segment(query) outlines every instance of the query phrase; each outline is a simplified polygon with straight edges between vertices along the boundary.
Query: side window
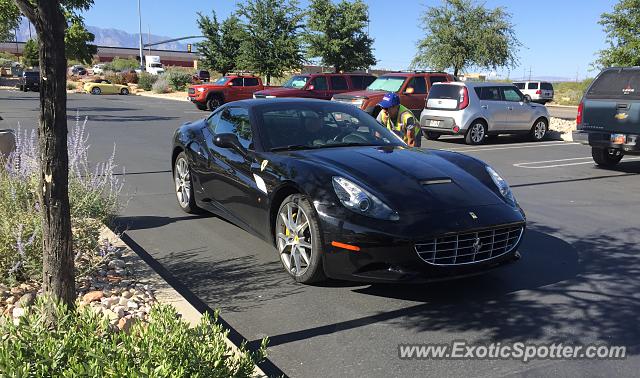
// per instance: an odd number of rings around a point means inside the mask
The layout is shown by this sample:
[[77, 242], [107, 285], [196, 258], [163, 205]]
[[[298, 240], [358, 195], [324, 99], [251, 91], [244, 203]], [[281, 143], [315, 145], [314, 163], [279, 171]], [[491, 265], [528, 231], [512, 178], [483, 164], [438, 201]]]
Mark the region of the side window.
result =
[[443, 82], [448, 82], [447, 77], [445, 76], [429, 76], [429, 83], [431, 87], [434, 83]]
[[244, 108], [226, 108], [220, 112], [219, 120], [215, 126], [215, 134], [228, 133], [232, 133], [236, 135], [242, 145], [246, 148], [250, 148], [252, 137], [251, 124], [249, 118], [248, 110]]
[[352, 89], [359, 90], [366, 88], [365, 84], [364, 86], [364, 81], [365, 77], [361, 76], [352, 75], [350, 77], [352, 85]]
[[425, 94], [427, 93], [426, 86], [426, 81], [424, 77], [422, 76], [417, 76], [413, 78], [412, 78], [408, 85], [407, 84], [407, 88], [411, 87], [414, 89], [413, 93], [416, 94]]
[[258, 86], [258, 79], [256, 78], [244, 78], [244, 86], [249, 87], [254, 86]]
[[534, 89], [537, 90], [538, 88], [539, 83], [535, 82], [529, 82], [527, 86], [527, 89], [532, 90], [530, 89]]
[[332, 90], [347, 90], [348, 88], [347, 82], [345, 77], [343, 76], [330, 76]]
[[232, 86], [243, 86], [243, 78], [239, 77], [240, 78], [235, 78], [230, 82], [232, 82]]
[[525, 89], [525, 83], [519, 82], [513, 84], [517, 87], [517, 88], [521, 90]]
[[221, 115], [224, 110], [223, 111], [219, 111], [213, 114], [206, 120], [207, 126], [209, 130], [213, 135], [220, 120]]
[[328, 88], [327, 84], [327, 80], [325, 76], [318, 76], [313, 79], [311, 83], [314, 87], [314, 90], [327, 90]]
[[504, 87], [502, 88], [503, 96], [505, 101], [515, 102], [519, 102], [523, 100], [520, 94], [517, 90], [516, 88], [508, 87]]
[[477, 87], [476, 90], [477, 94], [479, 91], [479, 96], [480, 100], [491, 101], [500, 101], [501, 97], [499, 89], [496, 87]]

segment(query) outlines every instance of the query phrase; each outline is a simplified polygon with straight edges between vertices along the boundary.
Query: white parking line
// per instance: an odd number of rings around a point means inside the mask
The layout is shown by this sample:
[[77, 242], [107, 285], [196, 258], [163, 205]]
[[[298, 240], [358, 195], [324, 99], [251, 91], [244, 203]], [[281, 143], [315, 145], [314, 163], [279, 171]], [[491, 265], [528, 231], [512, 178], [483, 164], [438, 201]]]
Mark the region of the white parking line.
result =
[[[513, 166], [521, 168], [532, 169], [537, 169], [550, 168], [571, 166], [580, 165], [591, 164], [595, 164], [592, 159], [592, 157], [582, 157], [580, 158], [576, 158], [562, 159], [542, 161], [517, 163], [513, 164]], [[640, 160], [640, 157], [635, 157], [633, 158], [623, 158], [622, 162], [629, 161], [635, 161]], [[578, 160], [586, 160], [588, 161], [571, 162], [569, 161], [576, 161]], [[547, 163], [560, 163], [558, 164], [546, 164]], [[538, 164], [544, 164], [546, 165], [542, 165], [538, 166]], [[568, 162], [570, 163], [562, 163], [564, 162]]]
[[457, 152], [474, 152], [489, 151], [502, 150], [513, 149], [530, 148], [553, 147], [558, 146], [577, 145], [580, 143], [572, 142], [557, 142], [535, 142], [531, 144], [527, 144], [523, 143], [513, 146], [500, 147], [494, 146], [481, 147], [469, 148], [461, 148], [445, 149], [445, 150]]

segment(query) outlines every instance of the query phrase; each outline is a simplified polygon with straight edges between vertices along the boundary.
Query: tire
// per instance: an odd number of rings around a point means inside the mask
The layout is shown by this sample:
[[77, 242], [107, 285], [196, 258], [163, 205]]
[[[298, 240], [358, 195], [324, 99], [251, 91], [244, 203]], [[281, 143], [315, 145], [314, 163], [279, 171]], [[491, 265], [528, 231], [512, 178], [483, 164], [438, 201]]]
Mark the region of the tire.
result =
[[198, 110], [207, 111], [207, 106], [205, 105], [196, 104], [196, 108], [198, 108]]
[[101, 89], [98, 87], [92, 87], [90, 93], [93, 95], [100, 95], [101, 93]]
[[530, 131], [530, 136], [533, 141], [540, 141], [544, 140], [545, 136], [547, 135], [548, 129], [548, 121], [542, 118], [538, 118], [534, 123]]
[[436, 132], [430, 131], [426, 131], [426, 132], [424, 135], [427, 140], [431, 140], [433, 141], [438, 140], [441, 135], [441, 134]]
[[182, 151], [177, 157], [174, 163], [173, 172], [175, 187], [176, 198], [179, 205], [184, 212], [192, 214], [199, 213], [200, 209], [196, 206], [190, 169], [188, 164], [187, 155]]
[[207, 109], [211, 111], [213, 111], [224, 103], [222, 100], [219, 96], [215, 95], [211, 95], [207, 100]]
[[524, 97], [527, 101], [528, 99], [528, 102], [532, 102], [531, 96], [527, 94], [528, 95], [524, 95]]
[[484, 143], [487, 135], [487, 126], [485, 122], [480, 120], [475, 120], [477, 121], [472, 122], [467, 131], [465, 135], [465, 142], [470, 145], [479, 145]]
[[[322, 263], [322, 243], [317, 214], [306, 196], [299, 194], [294, 194], [287, 197], [280, 206], [276, 215], [274, 234], [275, 245], [284, 269], [296, 282], [308, 284], [326, 280]], [[292, 230], [297, 227], [301, 227], [299, 231]], [[299, 223], [303, 216], [306, 220]]]
[[24, 92], [28, 92], [29, 89], [28, 86], [24, 85], [23, 87], [22, 85], [22, 91]]
[[600, 148], [592, 147], [592, 157], [595, 163], [600, 167], [607, 168], [611, 168], [617, 165], [621, 160], [624, 154], [620, 150], [616, 149], [608, 148]]
[[23, 85], [19, 85], [19, 91], [24, 91], [24, 86]]
[[129, 89], [125, 88], [122, 88], [120, 92], [121, 95], [129, 95]]

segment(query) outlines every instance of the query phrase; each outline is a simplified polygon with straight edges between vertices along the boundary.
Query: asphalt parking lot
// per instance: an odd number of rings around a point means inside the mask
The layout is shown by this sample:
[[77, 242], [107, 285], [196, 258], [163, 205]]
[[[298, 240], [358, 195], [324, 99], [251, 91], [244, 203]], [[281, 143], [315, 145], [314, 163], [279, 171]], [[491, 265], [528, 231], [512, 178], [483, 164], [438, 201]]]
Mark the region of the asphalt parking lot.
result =
[[[502, 137], [492, 144], [477, 147], [465, 146], [460, 138], [445, 138], [437, 142], [425, 142], [422, 146], [453, 150], [473, 155], [491, 164], [509, 182], [528, 218], [528, 228], [520, 249], [521, 261], [485, 275], [460, 280], [423, 285], [366, 285], [336, 281], [319, 286], [298, 286], [283, 272], [274, 248], [227, 222], [214, 216], [189, 216], [180, 211], [174, 197], [170, 169], [171, 134], [179, 124], [206, 116], [189, 103], [132, 96], [94, 96], [70, 94], [68, 104], [71, 127], [77, 112], [82, 120], [86, 117], [91, 146], [90, 159], [97, 162], [110, 156], [115, 144], [117, 163], [126, 170], [123, 198], [127, 204], [117, 222], [137, 250], [151, 257], [161, 271], [191, 299], [211, 308], [221, 308], [221, 317], [243, 337], [255, 343], [265, 336], [270, 337], [269, 360], [287, 375], [299, 377], [336, 376], [467, 376], [545, 375], [566, 376], [635, 376], [640, 366], [640, 279], [640, 158], [625, 158], [614, 172], [593, 167], [588, 147], [559, 141], [531, 143], [519, 138]], [[627, 345], [628, 358], [623, 361], [534, 361], [526, 363], [509, 360], [457, 360], [407, 361], [398, 359], [398, 343], [446, 343], [464, 339], [470, 343], [510, 342]], [[38, 94], [0, 90], [0, 128], [12, 127], [33, 128], [37, 125]]]

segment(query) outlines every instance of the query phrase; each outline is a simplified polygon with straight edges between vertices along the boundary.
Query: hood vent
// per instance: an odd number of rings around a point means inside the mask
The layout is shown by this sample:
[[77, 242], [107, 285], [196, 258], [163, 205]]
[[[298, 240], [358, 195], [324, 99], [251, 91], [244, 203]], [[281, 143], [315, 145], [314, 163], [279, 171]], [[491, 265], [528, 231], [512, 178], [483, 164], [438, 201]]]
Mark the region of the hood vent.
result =
[[433, 179], [423, 180], [419, 182], [423, 185], [431, 185], [448, 184], [452, 183], [452, 180], [449, 178], [435, 178]]

